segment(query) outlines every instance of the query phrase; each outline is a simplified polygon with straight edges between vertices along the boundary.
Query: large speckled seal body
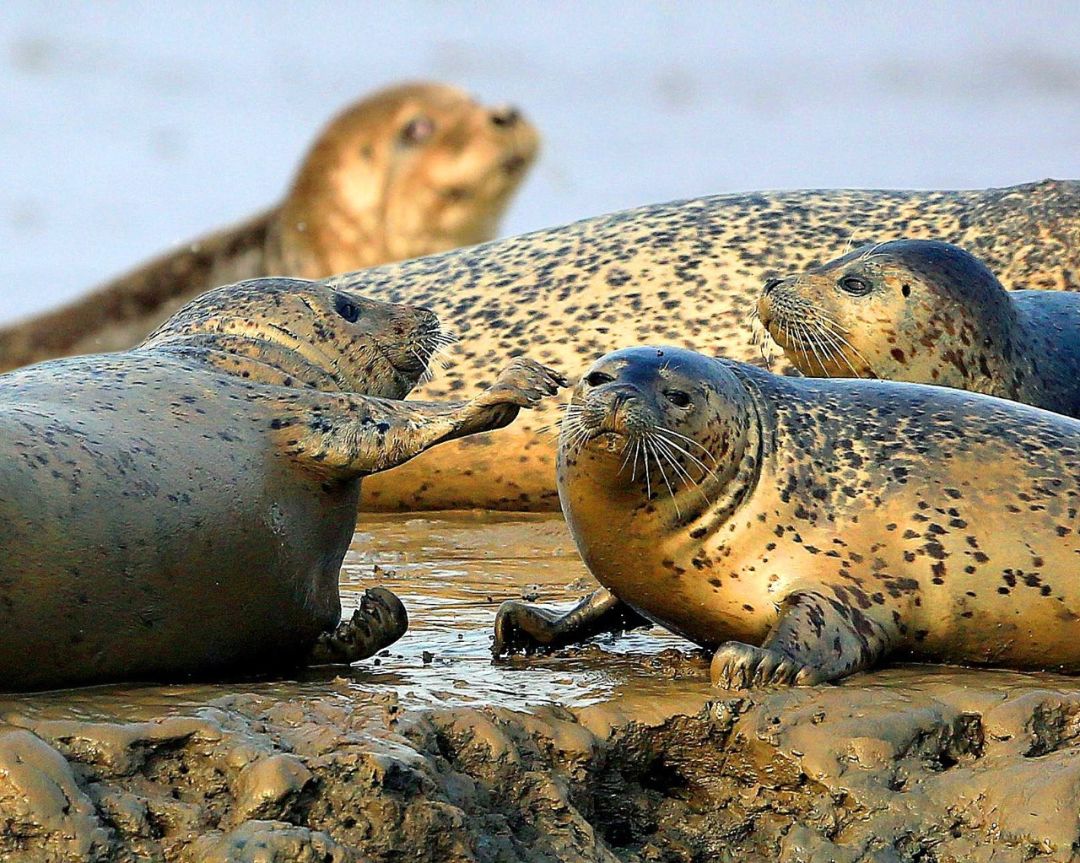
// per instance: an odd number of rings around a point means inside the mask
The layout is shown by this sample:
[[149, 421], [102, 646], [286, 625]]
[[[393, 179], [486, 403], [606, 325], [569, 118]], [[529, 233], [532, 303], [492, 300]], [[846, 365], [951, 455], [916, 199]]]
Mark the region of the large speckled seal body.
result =
[[330, 634], [340, 615], [338, 571], [355, 526], [361, 477], [394, 466], [442, 440], [500, 426], [554, 387], [555, 377], [534, 363], [516, 359], [487, 392], [471, 402], [438, 404], [403, 401], [443, 338], [433, 313], [370, 301], [339, 286], [289, 279], [265, 279], [211, 291], [187, 306], [138, 348], [128, 352], [47, 362], [0, 376], [0, 689], [38, 688], [135, 678], [172, 679], [236, 669], [251, 673], [301, 661], [310, 652], [314, 662], [360, 659], [402, 634], [405, 612], [389, 591], [373, 592], [353, 622]]
[[1080, 294], [1054, 291], [1006, 291], [986, 266], [962, 248], [934, 240], [900, 240], [869, 245], [805, 273], [767, 282], [757, 305], [759, 319], [790, 360], [804, 375], [834, 377], [871, 377], [956, 387], [1019, 401], [1080, 418]]
[[[764, 279], [835, 257], [850, 243], [882, 236], [932, 237], [963, 245], [982, 257], [1009, 289], [1080, 289], [1080, 182], [1049, 181], [1005, 189], [959, 192], [821, 191], [727, 195], [641, 208], [442, 255], [369, 270], [356, 276], [365, 294], [390, 301], [424, 304], [436, 310], [467, 339], [449, 372], [419, 390], [418, 397], [437, 398], [468, 393], [492, 379], [495, 358], [526, 352], [576, 377], [599, 355], [632, 344], [664, 342], [749, 362], [762, 361], [752, 338], [750, 318]], [[558, 422], [555, 408], [549, 406], [503, 432], [472, 438], [440, 449], [438, 457], [422, 457], [365, 485], [364, 506], [380, 509], [486, 508], [549, 510], [558, 508], [554, 479], [554, 442], [535, 433], [536, 428]]]
[[1006, 400], [940, 387], [882, 381], [785, 378], [751, 366], [671, 348], [631, 348], [597, 360], [575, 390], [560, 439], [558, 484], [566, 519], [585, 562], [605, 589], [562, 617], [512, 601], [499, 610], [496, 653], [560, 644], [608, 629], [631, 627], [638, 614], [716, 650], [713, 679], [726, 686], [835, 680], [897, 654], [932, 660], [1080, 671], [1080, 421]]
[[58, 356], [125, 349], [132, 346], [194, 296], [213, 287], [255, 277], [285, 275], [312, 279], [482, 242], [495, 236], [500, 218], [536, 156], [539, 142], [536, 130], [515, 108], [481, 106], [460, 89], [441, 84], [421, 83], [389, 87], [347, 108], [322, 131], [300, 166], [286, 197], [279, 205], [243, 223], [190, 242], [56, 310], [0, 330], [0, 371]]

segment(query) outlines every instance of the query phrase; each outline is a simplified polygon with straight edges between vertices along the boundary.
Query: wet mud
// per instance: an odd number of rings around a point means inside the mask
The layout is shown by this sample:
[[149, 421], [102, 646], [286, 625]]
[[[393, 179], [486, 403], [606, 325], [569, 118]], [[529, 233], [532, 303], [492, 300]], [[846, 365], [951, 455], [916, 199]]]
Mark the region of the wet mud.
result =
[[341, 580], [346, 607], [377, 580], [399, 592], [412, 613], [413, 627], [377, 664], [310, 671], [302, 679], [191, 686], [111, 687], [0, 698], [0, 861], [185, 861], [943, 861], [1072, 860], [1080, 853], [1080, 682], [1067, 677], [920, 666], [894, 667], [820, 688], [727, 693], [709, 687], [706, 658], [684, 642], [654, 629], [544, 658], [493, 664], [487, 652], [497, 602], [525, 594], [567, 604], [590, 586], [558, 519], [453, 516], [435, 519], [365, 518]]

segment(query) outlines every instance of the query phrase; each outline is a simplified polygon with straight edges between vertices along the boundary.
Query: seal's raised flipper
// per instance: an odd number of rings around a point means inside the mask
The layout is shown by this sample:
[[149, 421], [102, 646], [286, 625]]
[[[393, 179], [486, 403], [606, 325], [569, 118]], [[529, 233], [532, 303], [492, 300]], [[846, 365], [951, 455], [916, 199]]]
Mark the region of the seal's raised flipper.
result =
[[569, 611], [561, 614], [550, 609], [514, 601], [503, 602], [497, 614], [492, 652], [495, 657], [521, 652], [528, 653], [553, 649], [580, 641], [599, 634], [617, 633], [636, 628], [651, 626], [651, 622], [644, 618], [606, 589], [601, 588], [585, 598]]
[[274, 420], [274, 427], [283, 436], [287, 454], [308, 466], [345, 477], [371, 474], [398, 466], [438, 443], [503, 427], [512, 422], [522, 407], [533, 407], [568, 383], [562, 375], [532, 360], [517, 357], [499, 375], [493, 385], [469, 402], [438, 403], [398, 401], [351, 394], [306, 393], [303, 400], [294, 398], [281, 406], [285, 416]]
[[404, 606], [395, 594], [384, 588], [376, 587], [366, 591], [359, 606], [348, 621], [344, 620], [333, 630], [321, 634], [304, 661], [304, 665], [349, 664], [369, 657], [398, 640], [407, 631], [408, 617]]
[[756, 647], [738, 642], [729, 642], [720, 646], [713, 656], [710, 673], [714, 685], [729, 689], [781, 685], [812, 685], [838, 679], [875, 665], [896, 644], [896, 633], [858, 609], [816, 592], [802, 591], [787, 595], [780, 605], [780, 615], [762, 646]]

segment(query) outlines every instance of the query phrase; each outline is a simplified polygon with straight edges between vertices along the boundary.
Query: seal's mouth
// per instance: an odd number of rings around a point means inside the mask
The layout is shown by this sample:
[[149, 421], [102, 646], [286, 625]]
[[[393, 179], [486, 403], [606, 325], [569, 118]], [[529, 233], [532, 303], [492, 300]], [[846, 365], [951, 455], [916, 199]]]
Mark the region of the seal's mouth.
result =
[[396, 346], [392, 349], [377, 339], [373, 339], [375, 348], [396, 374], [413, 385], [428, 380], [432, 377], [432, 365], [438, 354], [457, 341], [457, 337], [451, 332], [444, 330], [437, 319], [433, 319], [420, 327], [405, 346]]

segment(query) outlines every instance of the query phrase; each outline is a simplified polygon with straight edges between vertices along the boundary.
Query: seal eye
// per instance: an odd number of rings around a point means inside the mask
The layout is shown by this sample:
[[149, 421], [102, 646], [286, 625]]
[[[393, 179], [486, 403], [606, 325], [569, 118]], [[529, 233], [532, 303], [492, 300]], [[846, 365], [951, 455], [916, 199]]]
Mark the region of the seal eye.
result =
[[585, 377], [585, 382], [590, 386], [595, 387], [611, 382], [615, 379], [607, 374], [600, 372], [593, 372]]
[[664, 392], [665, 397], [673, 404], [681, 408], [689, 407], [691, 401], [690, 395], [683, 391], [673, 390], [669, 390]]
[[435, 128], [435, 124], [429, 117], [423, 116], [419, 116], [414, 118], [407, 123], [402, 130], [401, 135], [401, 142], [412, 145], [422, 143], [427, 140], [434, 134]]
[[872, 289], [870, 283], [861, 278], [854, 276], [846, 276], [839, 280], [839, 287], [845, 292], [854, 296], [864, 296], [870, 293]]
[[343, 318], [352, 324], [357, 321], [360, 315], [360, 308], [345, 296], [339, 294], [335, 298], [335, 311]]

